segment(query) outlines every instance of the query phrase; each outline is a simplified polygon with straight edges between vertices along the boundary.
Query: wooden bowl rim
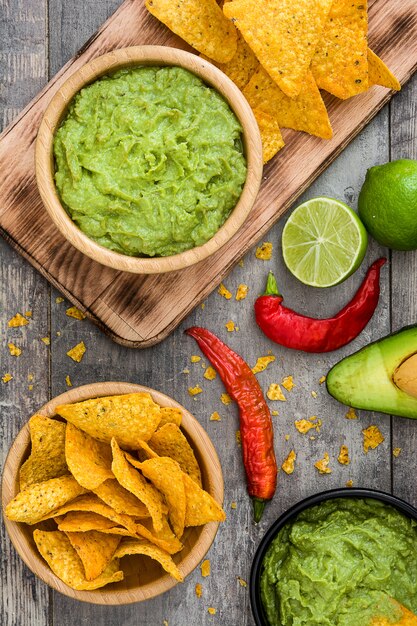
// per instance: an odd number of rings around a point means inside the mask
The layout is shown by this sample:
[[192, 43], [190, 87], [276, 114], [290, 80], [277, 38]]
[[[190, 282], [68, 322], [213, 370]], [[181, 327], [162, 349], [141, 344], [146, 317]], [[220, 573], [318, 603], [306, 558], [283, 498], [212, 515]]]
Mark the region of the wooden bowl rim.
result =
[[[182, 269], [203, 260], [227, 243], [243, 224], [253, 207], [261, 182], [263, 167], [260, 131], [253, 113], [246, 99], [234, 83], [220, 70], [209, 62], [192, 53], [165, 46], [134, 46], [118, 49], [98, 57], [85, 64], [67, 79], [54, 95], [45, 111], [39, 128], [35, 150], [35, 166], [37, 185], [45, 207], [56, 226], [69, 242], [86, 255], [100, 263], [122, 271], [147, 274], [168, 272]], [[247, 163], [247, 177], [239, 200], [226, 221], [212, 238], [202, 245], [172, 256], [147, 258], [132, 257], [115, 252], [96, 243], [81, 231], [72, 220], [61, 203], [54, 183], [53, 138], [71, 100], [80, 89], [105, 74], [127, 66], [136, 65], [177, 65], [189, 70], [201, 78], [222, 95], [238, 118], [242, 126]]]
[[[2, 480], [2, 502], [3, 518], [9, 537], [17, 552], [32, 572], [48, 585], [63, 594], [81, 601], [97, 604], [110, 605], [121, 605], [150, 599], [176, 586], [178, 582], [166, 573], [157, 581], [132, 589], [118, 590], [117, 583], [92, 591], [80, 591], [70, 588], [53, 573], [41, 556], [29, 549], [24, 531], [27, 525], [8, 520], [4, 513], [6, 505], [16, 495], [15, 486], [22, 458], [30, 443], [30, 433], [27, 421], [11, 446], [4, 465]], [[55, 407], [61, 404], [81, 401], [96, 397], [129, 393], [146, 392], [150, 393], [155, 401], [162, 406], [178, 407], [183, 413], [182, 429], [194, 440], [199, 440], [198, 453], [209, 461], [207, 465], [209, 473], [207, 491], [222, 505], [224, 496], [224, 486], [221, 465], [216, 451], [207, 433], [189, 411], [169, 396], [151, 388], [133, 383], [115, 382], [100, 382], [73, 388], [47, 402], [36, 412], [51, 417], [55, 414]], [[210, 548], [218, 529], [219, 522], [212, 522], [205, 525], [198, 540], [190, 552], [178, 566], [184, 578], [196, 568]]]

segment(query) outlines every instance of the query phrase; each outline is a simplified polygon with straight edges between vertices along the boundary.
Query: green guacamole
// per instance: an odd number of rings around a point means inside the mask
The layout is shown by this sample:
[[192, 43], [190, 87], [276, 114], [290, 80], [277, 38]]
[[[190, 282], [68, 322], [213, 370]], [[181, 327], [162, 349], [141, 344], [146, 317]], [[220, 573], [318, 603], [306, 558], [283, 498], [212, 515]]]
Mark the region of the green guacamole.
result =
[[270, 626], [368, 626], [374, 617], [384, 617], [394, 624], [401, 616], [401, 611], [390, 601], [390, 597], [417, 614], [417, 523], [390, 506], [371, 499], [355, 499], [344, 498], [327, 501], [304, 511], [293, 521], [283, 527], [271, 544], [265, 556], [261, 578], [261, 597]]
[[133, 256], [165, 256], [175, 254], [205, 243], [218, 231], [236, 204], [246, 179], [246, 161], [243, 154], [240, 123], [220, 94], [191, 73], [179, 67], [139, 67], [123, 70], [98, 80], [80, 91], [73, 100], [66, 116], [55, 136], [54, 151], [56, 165], [55, 182], [62, 202], [71, 217], [83, 232], [98, 243], [120, 253]]

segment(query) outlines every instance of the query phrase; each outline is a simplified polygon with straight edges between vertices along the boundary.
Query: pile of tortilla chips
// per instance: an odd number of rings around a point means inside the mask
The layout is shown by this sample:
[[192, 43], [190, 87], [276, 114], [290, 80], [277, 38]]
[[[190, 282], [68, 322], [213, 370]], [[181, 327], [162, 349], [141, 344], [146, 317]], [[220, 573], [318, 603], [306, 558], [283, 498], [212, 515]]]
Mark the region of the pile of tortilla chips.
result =
[[369, 49], [367, 44], [368, 24], [367, 0], [225, 0], [145, 0], [146, 6], [151, 13], [230, 77], [243, 92], [252, 108], [261, 132], [264, 162], [268, 161], [285, 145], [279, 128], [289, 128], [327, 139], [332, 138], [332, 127], [320, 92], [321, 88], [339, 98], [346, 99], [361, 93], [376, 84], [395, 90], [400, 90], [400, 83], [376, 54]]
[[[180, 582], [184, 577], [171, 556], [184, 548], [181, 540], [186, 527], [202, 525], [212, 521], [224, 521], [224, 510], [202, 487], [200, 468], [190, 445], [180, 428], [182, 416], [180, 409], [158, 406], [147, 392], [93, 399], [78, 403], [58, 406], [55, 413], [66, 422], [35, 414], [29, 422], [32, 445], [30, 456], [20, 468], [20, 491], [6, 507], [6, 516], [11, 520], [37, 526], [32, 535], [39, 551], [54, 573], [67, 585], [77, 590], [92, 590], [123, 579], [124, 575], [118, 560], [127, 555], [142, 555], [158, 561], [163, 569]], [[57, 530], [47, 530], [43, 522], [53, 519], [57, 524]]]

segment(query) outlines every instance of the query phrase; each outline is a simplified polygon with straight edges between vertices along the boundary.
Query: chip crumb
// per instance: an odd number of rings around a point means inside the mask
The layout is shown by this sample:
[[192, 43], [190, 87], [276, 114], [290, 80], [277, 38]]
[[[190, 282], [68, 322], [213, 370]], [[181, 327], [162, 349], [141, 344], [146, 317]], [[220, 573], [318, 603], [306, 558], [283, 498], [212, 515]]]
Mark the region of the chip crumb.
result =
[[56, 334], [59, 338], [61, 335], [61, 331], [57, 331]]
[[328, 467], [330, 459], [329, 454], [325, 451], [323, 459], [320, 460], [315, 463], [314, 462], [314, 467], [318, 470], [320, 474], [329, 474], [333, 471]]
[[226, 393], [222, 393], [224, 394], [221, 394], [220, 399], [223, 404], [227, 406], [227, 405], [231, 404], [232, 400], [230, 396]]
[[75, 306], [72, 306], [66, 310], [66, 315], [73, 318], [78, 320], [82, 320], [86, 317], [84, 313]]
[[369, 449], [374, 449], [378, 447], [384, 440], [384, 438], [378, 427], [375, 425], [371, 425], [362, 431], [364, 438], [363, 445], [365, 453], [367, 453]]
[[68, 387], [72, 387], [73, 386], [69, 375], [67, 375], [65, 379], [66, 383]]
[[239, 445], [241, 445], [241, 434], [240, 430], [237, 430], [235, 434], [236, 443]]
[[215, 615], [217, 611], [215, 608], [211, 607], [208, 608], [208, 613], [211, 615]]
[[51, 338], [47, 336], [42, 338], [41, 337], [41, 341], [46, 345], [49, 346], [51, 342], [50, 339]]
[[320, 385], [323, 384], [326, 380], [326, 376], [324, 375], [319, 379], [319, 383]]
[[201, 361], [201, 357], [197, 355], [192, 355], [190, 358], [190, 359], [192, 363], [196, 363], [200, 361]]
[[16, 356], [16, 357], [20, 356], [22, 352], [21, 348], [17, 347], [14, 343], [8, 343], [8, 345], [9, 351], [11, 356]]
[[168, 620], [163, 620], [163, 626], [169, 626]]
[[223, 283], [221, 283], [218, 289], [218, 291], [219, 295], [220, 295], [226, 299], [229, 300], [232, 298], [232, 295], [230, 291], [225, 287]]
[[204, 310], [206, 305], [204, 301], [202, 304], [201, 302], [201, 309]]
[[316, 436], [312, 435], [308, 438], [312, 441], [314, 441], [316, 438]]
[[277, 400], [285, 402], [287, 400], [282, 392], [280, 385], [277, 383], [271, 383], [268, 389], [267, 393], [267, 397], [271, 400]]
[[295, 420], [294, 424], [296, 428], [300, 433], [305, 434], [312, 429], [316, 429], [317, 432], [319, 432], [322, 424], [321, 420], [316, 417], [318, 416], [312, 416], [309, 420], [303, 419]]
[[289, 441], [290, 437], [290, 435], [288, 434], [285, 435], [285, 440], [288, 441]]
[[208, 559], [206, 559], [200, 564], [201, 572], [202, 577], [206, 577], [210, 576], [211, 572], [211, 567], [210, 560]]
[[2, 379], [3, 383], [7, 383], [14, 378], [13, 377], [10, 373], [5, 373], [2, 377]]
[[86, 347], [83, 341], [82, 341], [79, 343], [67, 352], [67, 356], [69, 356], [73, 361], [80, 363], [86, 351]]
[[216, 378], [217, 374], [216, 370], [213, 367], [209, 366], [208, 366], [205, 371], [203, 376], [208, 380], [213, 380]]
[[28, 390], [31, 391], [32, 391], [34, 386], [32, 385], [34, 384], [29, 384], [28, 386]]
[[282, 464], [281, 467], [284, 472], [289, 475], [293, 473], [294, 471], [295, 466], [296, 454], [294, 450], [291, 450], [288, 455], [287, 457]]
[[291, 391], [295, 386], [294, 382], [293, 381], [293, 376], [291, 375], [289, 376], [287, 376], [282, 379], [282, 385], [287, 391]]
[[236, 293], [235, 299], [238, 301], [244, 300], [247, 297], [248, 293], [248, 286], [245, 284], [239, 284]]
[[275, 356], [271, 355], [267, 356], [259, 357], [255, 365], [252, 369], [252, 372], [255, 374], [265, 370], [268, 366], [268, 365], [276, 360]]
[[201, 583], [196, 583], [195, 588], [195, 593], [197, 598], [201, 598], [202, 596], [202, 587]]
[[239, 576], [237, 576], [237, 581], [238, 581], [240, 586], [244, 588], [248, 587], [247, 586], [247, 582]]
[[313, 398], [317, 398], [318, 395], [316, 391], [312, 390], [314, 391], [311, 391], [311, 395]]
[[347, 419], [358, 419], [358, 416], [354, 409], [351, 406], [345, 415], [346, 420]]
[[30, 382], [34, 380], [34, 375], [31, 373], [29, 373], [28, 376], [28, 381]]
[[353, 480], [351, 479], [346, 482], [346, 487], [350, 488], [353, 487]]
[[271, 413], [272, 416], [277, 416], [279, 415], [279, 411], [277, 410], [272, 410]]
[[348, 447], [345, 445], [341, 445], [339, 454], [338, 458], [338, 462], [343, 465], [348, 465], [350, 462]]
[[221, 421], [221, 417], [217, 411], [214, 411], [210, 416], [210, 421]]
[[190, 372], [191, 371], [187, 368], [184, 368], [182, 371], [183, 374], [189, 374]]
[[237, 503], [236, 501], [232, 501], [230, 506], [232, 510], [233, 508], [234, 510], [237, 509]]
[[29, 324], [29, 321], [19, 313], [16, 313], [14, 317], [11, 318], [8, 322], [8, 327], [12, 328], [24, 326]]
[[194, 386], [196, 387], [190, 387], [188, 388], [188, 392], [190, 396], [195, 396], [203, 392], [202, 388], [198, 385]]
[[232, 320], [230, 320], [225, 324], [225, 328], [226, 328], [228, 332], [233, 332], [237, 330], [237, 328]]
[[243, 268], [244, 266], [244, 261], [242, 258], [238, 263], [239, 266]]
[[55, 298], [55, 302], [58, 304], [62, 303], [63, 301], [64, 303], [64, 298], [62, 296], [58, 296]]
[[270, 260], [272, 257], [272, 253], [273, 247], [272, 243], [268, 242], [264, 242], [262, 245], [257, 248], [255, 255], [257, 259], [264, 260]]
[[402, 449], [399, 447], [397, 447], [393, 449], [393, 456], [397, 458], [401, 453]]

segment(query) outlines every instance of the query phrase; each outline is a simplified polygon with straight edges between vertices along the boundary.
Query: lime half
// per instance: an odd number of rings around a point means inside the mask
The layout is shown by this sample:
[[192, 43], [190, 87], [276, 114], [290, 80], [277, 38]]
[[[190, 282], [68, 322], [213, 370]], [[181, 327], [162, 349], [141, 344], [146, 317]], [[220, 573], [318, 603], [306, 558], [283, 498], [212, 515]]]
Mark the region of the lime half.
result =
[[282, 248], [284, 261], [290, 272], [304, 284], [317, 287], [329, 287], [340, 283], [352, 274], [360, 265], [366, 252], [368, 240], [366, 231], [362, 223], [354, 211], [341, 201], [325, 197], [316, 197], [300, 205], [293, 211], [285, 225], [282, 236]]

